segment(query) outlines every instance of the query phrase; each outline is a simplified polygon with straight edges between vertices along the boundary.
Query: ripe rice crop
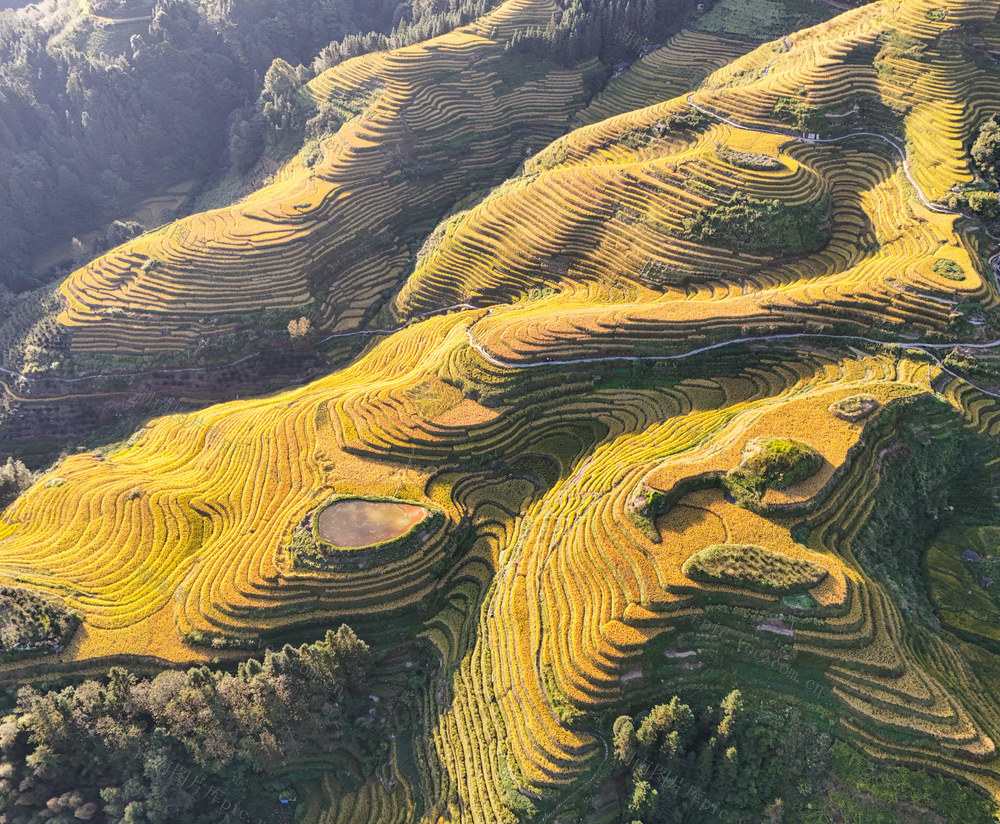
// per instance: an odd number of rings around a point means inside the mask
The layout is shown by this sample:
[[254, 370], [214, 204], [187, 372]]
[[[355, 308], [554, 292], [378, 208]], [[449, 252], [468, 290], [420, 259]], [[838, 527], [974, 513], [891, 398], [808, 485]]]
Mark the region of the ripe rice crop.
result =
[[[836, 710], [842, 735], [881, 760], [926, 765], [1000, 795], [995, 757], [1000, 705], [949, 634], [930, 632], [865, 552], [881, 503], [915, 459], [961, 433], [984, 446], [1000, 432], [1000, 402], [948, 371], [926, 342], [955, 339], [955, 316], [975, 302], [990, 310], [997, 299], [971, 224], [932, 202], [971, 175], [962, 148], [1000, 89], [950, 26], [994, 18], [999, 3], [944, 1], [946, 20], [927, 18], [928, 0], [882, 0], [721, 65], [744, 47], [720, 36], [683, 32], [610, 84], [564, 135], [566, 119], [582, 105], [584, 68], [556, 68], [509, 85], [508, 40], [551, 19], [552, 0], [509, 0], [481, 21], [422, 44], [346, 61], [308, 84], [313, 99], [362, 109], [323, 145], [311, 170], [301, 157], [246, 203], [189, 218], [113, 251], [73, 275], [63, 288], [76, 349], [177, 350], [206, 331], [234, 331], [262, 308], [310, 316], [325, 330], [358, 328], [380, 300], [401, 325], [341, 370], [294, 390], [155, 419], [114, 450], [64, 457], [0, 516], [0, 581], [62, 597], [85, 621], [66, 657], [73, 662], [131, 653], [183, 663], [244, 655], [271, 637], [361, 616], [380, 634], [412, 629], [441, 657], [440, 676], [415, 692], [412, 755], [392, 747], [384, 780], [349, 787], [330, 773], [311, 783], [302, 819], [310, 822], [455, 821], [489, 824], [510, 819], [512, 798], [539, 822], [599, 770], [605, 744], [588, 723], [663, 674], [701, 690], [710, 656], [732, 661], [733, 677], [761, 678], [759, 661], [738, 661], [726, 636], [780, 645], [788, 667], [767, 673], [772, 692]], [[423, 506], [436, 520], [401, 539], [399, 553], [344, 552], [303, 565], [301, 537], [325, 502], [339, 498], [389, 499]], [[994, 532], [942, 532], [925, 559], [940, 621], [966, 639], [997, 635], [968, 612], [990, 603], [958, 549], [996, 543]], [[820, 243], [753, 245], [715, 230], [691, 236], [698, 217], [746, 203], [740, 219], [830, 212]], [[514, 177], [432, 227], [483, 168], [496, 172], [511, 145], [519, 163], [528, 145], [541, 148]], [[906, 150], [906, 166], [888, 144], [861, 134], [835, 143], [800, 140], [800, 125], [831, 135], [868, 123]], [[648, 654], [654, 645], [693, 640], [677, 658]], [[894, 424], [915, 408], [923, 416], [905, 440]], [[897, 30], [917, 42], [911, 54], [892, 47]], [[719, 69], [701, 83], [699, 53]], [[809, 694], [793, 677], [802, 670], [819, 686]]]

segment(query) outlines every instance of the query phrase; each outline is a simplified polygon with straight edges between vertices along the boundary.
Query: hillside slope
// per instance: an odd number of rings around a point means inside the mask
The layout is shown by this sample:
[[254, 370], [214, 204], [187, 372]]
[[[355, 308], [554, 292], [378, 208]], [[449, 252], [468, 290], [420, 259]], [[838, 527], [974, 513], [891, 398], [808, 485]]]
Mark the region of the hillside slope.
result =
[[[565, 70], [538, 60], [522, 66], [503, 47], [517, 32], [546, 24], [557, 6], [550, 0], [511, 0], [477, 23], [415, 46], [355, 58], [326, 72], [310, 83], [307, 92], [316, 101], [361, 116], [351, 120], [307, 158], [299, 158], [273, 183], [235, 206], [189, 217], [115, 250], [78, 271], [61, 288], [69, 306], [58, 319], [71, 333], [70, 351], [129, 355], [185, 349], [207, 333], [223, 336], [259, 326], [262, 311], [277, 311], [279, 329], [292, 317], [309, 314], [320, 329], [342, 331], [357, 328], [395, 288], [417, 243], [452, 203], [513, 171], [528, 147], [543, 145], [562, 132], [570, 114], [584, 103], [583, 82], [588, 66]], [[247, 348], [246, 339], [238, 340], [233, 349]]]
[[[970, 31], [992, 21], [992, 9], [969, 9], [961, 20], [926, 21], [920, 10], [880, 2], [757, 50], [710, 76], [697, 93], [581, 128], [531, 160], [522, 177], [514, 179], [471, 210], [452, 218], [394, 301], [401, 318], [461, 302], [483, 305], [516, 300], [542, 281], [562, 293], [561, 298], [494, 313], [486, 345], [499, 357], [527, 356], [533, 348], [555, 357], [568, 329], [587, 329], [588, 344], [621, 350], [623, 336], [632, 347], [645, 335], [690, 344], [760, 333], [882, 329], [910, 339], [943, 333], [957, 304], [992, 300], [974, 238], [937, 198], [971, 178], [964, 147], [981, 115], [967, 100], [996, 105], [1000, 97], [997, 73], [977, 67]], [[691, 229], [707, 215], [724, 215], [734, 196], [781, 201], [781, 235], [754, 230], [740, 238], [739, 213], [729, 209], [731, 225], [714, 236]], [[925, 81], [947, 72], [953, 87], [935, 86], [933, 99], [910, 89], [916, 59], [878, 46], [905, 37], [914, 39]], [[805, 140], [774, 111], [783, 99], [824, 120], [824, 141]], [[934, 275], [934, 259], [953, 260], [964, 274], [955, 279]], [[906, 96], [899, 113], [881, 101]], [[948, 112], [964, 107], [964, 119], [948, 119]], [[923, 136], [945, 132], [948, 140], [928, 140]], [[905, 168], [900, 164], [904, 138], [908, 154]], [[814, 240], [801, 235], [820, 224]]]
[[[864, 763], [906, 765], [897, 776], [943, 776], [910, 814], [937, 821], [937, 802], [973, 788], [995, 812], [1000, 796], [1000, 670], [987, 607], [964, 604], [960, 587], [990, 605], [989, 583], [961, 548], [995, 551], [1000, 377], [974, 358], [996, 346], [998, 291], [984, 225], [940, 201], [974, 177], [966, 150], [986, 113], [1000, 107], [1000, 68], [985, 58], [1000, 0], [882, 0], [754, 50], [709, 75], [696, 91], [599, 120], [600, 111], [529, 159], [523, 172], [438, 225], [391, 305], [399, 326], [343, 369], [292, 391], [157, 418], [122, 444], [64, 458], [0, 516], [0, 580], [60, 597], [85, 620], [64, 661], [7, 664], [7, 679], [98, 664], [112, 653], [180, 662], [226, 657], [349, 621], [386, 655], [402, 639], [422, 641], [438, 668], [411, 685], [407, 721], [358, 775], [287, 753], [282, 772], [299, 788], [309, 823], [633, 821], [676, 813], [692, 824], [708, 814], [654, 771], [688, 737], [709, 739], [684, 779], [749, 821], [842, 809], [830, 784], [767, 795], [792, 764], [742, 765], [728, 739], [735, 689], [809, 720], [778, 727], [787, 738], [834, 739]], [[66, 282], [66, 322], [78, 351], [171, 349], [197, 333], [176, 327], [182, 314], [197, 311], [238, 327], [237, 282], [249, 305], [315, 314], [330, 329], [355, 329], [403, 272], [416, 192], [422, 220], [509, 154], [501, 135], [515, 133], [514, 152], [559, 129], [579, 102], [587, 66], [524, 77], [508, 96], [497, 94], [504, 39], [552, 11], [542, 0], [510, 0], [485, 21], [416, 47], [353, 59], [313, 81], [311, 94], [349, 106], [371, 91], [367, 110], [324, 144], [313, 174], [293, 164], [277, 183], [235, 208], [192, 218], [103, 258]], [[340, 498], [422, 507], [426, 518], [399, 536], [339, 547], [322, 535], [320, 512]], [[673, 696], [723, 709], [685, 729]], [[621, 83], [593, 106], [623, 107], [639, 87]], [[981, 370], [974, 383], [954, 372], [958, 353]], [[138, 335], [127, 312], [148, 314]], [[441, 190], [411, 183], [433, 173]]]

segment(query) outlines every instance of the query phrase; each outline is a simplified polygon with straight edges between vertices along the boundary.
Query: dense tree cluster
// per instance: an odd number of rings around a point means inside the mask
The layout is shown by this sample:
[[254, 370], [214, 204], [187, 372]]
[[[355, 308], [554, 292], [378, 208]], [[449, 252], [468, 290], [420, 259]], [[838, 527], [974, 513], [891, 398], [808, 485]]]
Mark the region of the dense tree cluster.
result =
[[79, 618], [58, 604], [28, 590], [10, 587], [0, 587], [0, 660], [8, 660], [36, 653], [57, 652], [63, 648], [79, 624]]
[[829, 239], [831, 230], [829, 196], [823, 196], [813, 203], [790, 205], [776, 199], [758, 199], [739, 191], [731, 194], [727, 201], [701, 210], [684, 222], [684, 234], [691, 240], [740, 252], [787, 257], [813, 252], [824, 246]]
[[995, 219], [1000, 215], [1000, 199], [998, 199], [997, 187], [1000, 182], [1000, 115], [995, 114], [981, 124], [976, 131], [970, 150], [970, 154], [978, 178], [974, 183], [955, 188], [946, 200], [947, 206], [966, 209], [988, 220]]
[[813, 133], [821, 131], [825, 128], [826, 122], [823, 108], [809, 104], [802, 100], [795, 98], [782, 97], [777, 100], [773, 107], [773, 112], [776, 118], [795, 127], [799, 131], [805, 133]]
[[[77, 4], [64, 0], [46, 0], [27, 9], [0, 14], [0, 280], [18, 291], [38, 284], [28, 273], [39, 251], [127, 215], [137, 201], [185, 179], [204, 179], [222, 163], [247, 171], [266, 149], [296, 149], [307, 132], [313, 138], [337, 128], [341, 119], [333, 109], [318, 112], [297, 90], [308, 77], [357, 54], [419, 42], [475, 19], [496, 4], [494, 0], [102, 0], [90, 8], [112, 20], [79, 21]], [[694, 9], [694, 0], [569, 0], [545, 27], [519, 34], [509, 46], [519, 52], [535, 52], [568, 65], [597, 55], [607, 63], [634, 58], [644, 46], [676, 29], [685, 15]], [[116, 42], [112, 36], [118, 21], [133, 21], [149, 15], [148, 29]], [[81, 251], [80, 258], [101, 251], [101, 243]]]
[[998, 164], [1000, 164], [1000, 116], [994, 115], [983, 123], [979, 128], [971, 150], [971, 155], [980, 173], [987, 179], [994, 182], [998, 181]]
[[884, 583], [897, 598], [906, 616], [937, 626], [937, 621], [928, 598], [922, 565], [923, 554], [931, 539], [948, 521], [958, 503], [971, 508], [977, 505], [987, 508], [986, 497], [991, 486], [979, 476], [978, 464], [973, 458], [975, 447], [969, 436], [952, 422], [947, 427], [941, 426], [932, 440], [926, 437], [928, 423], [945, 414], [939, 401], [924, 398], [887, 409], [884, 427], [897, 433], [895, 439], [885, 449], [881, 459], [879, 484], [872, 497], [874, 504], [868, 519], [854, 538], [852, 550], [866, 571]]
[[546, 27], [515, 35], [508, 47], [515, 52], [550, 55], [563, 65], [571, 65], [596, 55], [607, 64], [634, 59], [641, 50], [677, 28], [677, 21], [683, 19], [695, 9], [696, 3], [691, 0], [568, 0], [563, 11], [552, 18]]
[[401, 47], [420, 42], [445, 33], [480, 17], [496, 4], [496, 0], [413, 0], [398, 4], [393, 16], [393, 29], [388, 35], [375, 31], [349, 35], [332, 41], [321, 50], [312, 65], [313, 71], [317, 74], [347, 59], [375, 51]]
[[150, 680], [140, 680], [123, 668], [112, 669], [105, 681], [90, 680], [46, 694], [27, 687], [20, 690], [15, 711], [0, 721], [0, 821], [10, 824], [33, 821], [71, 822], [78, 820], [159, 824], [182, 821], [194, 824], [240, 819], [233, 809], [253, 810], [255, 821], [273, 821], [278, 799], [288, 780], [280, 768], [299, 759], [320, 759], [339, 745], [347, 746], [359, 763], [376, 759], [387, 746], [385, 729], [367, 708], [372, 705], [364, 689], [372, 657], [367, 645], [344, 625], [316, 643], [266, 653], [262, 661], [247, 660], [234, 674], [203, 668], [164, 672]]
[[623, 813], [620, 820], [634, 824], [696, 824], [712, 822], [769, 821], [775, 812], [800, 802], [798, 786], [813, 787], [823, 776], [829, 759], [830, 737], [808, 724], [798, 709], [760, 704], [748, 707], [740, 691], [732, 691], [716, 705], [697, 711], [677, 697], [640, 715], [619, 717], [613, 726], [614, 761]]
[[[516, 33], [506, 47], [517, 53], [532, 53], [568, 66], [596, 56], [609, 63], [634, 57], [657, 37], [673, 32], [696, 5], [688, 0], [568, 0], [545, 27]], [[254, 106], [244, 106], [234, 115], [230, 128], [230, 158], [240, 172], [249, 169], [264, 151], [280, 150], [283, 141], [296, 147], [303, 137], [311, 140], [336, 130], [341, 122], [340, 112], [329, 106], [317, 110], [297, 92], [296, 80], [306, 78], [305, 70], [276, 59], [265, 77], [264, 90]], [[327, 44], [310, 66], [316, 75], [350, 58], [380, 50], [398, 48], [435, 37], [484, 15], [496, 2], [492, 0], [415, 0], [398, 5], [393, 15], [394, 29], [387, 35], [379, 31], [351, 34]]]
[[29, 487], [34, 480], [35, 476], [21, 461], [8, 457], [5, 463], [0, 466], [0, 509], [8, 505], [23, 491]]

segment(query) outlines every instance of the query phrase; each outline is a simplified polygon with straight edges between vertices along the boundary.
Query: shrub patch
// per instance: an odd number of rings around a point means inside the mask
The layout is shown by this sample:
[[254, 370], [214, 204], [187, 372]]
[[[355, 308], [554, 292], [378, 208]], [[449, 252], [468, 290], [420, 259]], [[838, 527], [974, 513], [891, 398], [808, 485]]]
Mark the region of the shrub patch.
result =
[[816, 585], [826, 577], [827, 571], [819, 565], [756, 545], [717, 544], [709, 546], [693, 555], [684, 562], [682, 570], [687, 577], [696, 581], [733, 585], [768, 594], [785, 594], [802, 592]]

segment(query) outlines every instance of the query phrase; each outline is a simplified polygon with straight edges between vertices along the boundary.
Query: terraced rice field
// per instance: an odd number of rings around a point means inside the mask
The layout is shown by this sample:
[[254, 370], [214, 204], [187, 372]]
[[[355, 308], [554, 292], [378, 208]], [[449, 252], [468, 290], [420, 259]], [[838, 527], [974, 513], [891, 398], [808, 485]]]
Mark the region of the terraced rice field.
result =
[[278, 174], [276, 182], [232, 206], [190, 216], [114, 250], [74, 273], [61, 287], [68, 305], [58, 320], [72, 335], [72, 351], [128, 355], [182, 351], [204, 338], [258, 327], [262, 310], [311, 315], [316, 329], [342, 331], [357, 328], [397, 286], [412, 255], [408, 247], [429, 231], [454, 202], [512, 171], [529, 147], [543, 145], [561, 133], [570, 115], [583, 104], [583, 77], [593, 66], [564, 69], [551, 64], [542, 75], [518, 70], [515, 56], [504, 53], [505, 44], [517, 33], [545, 24], [556, 7], [553, 0], [510, 0], [481, 21], [418, 45], [348, 60], [311, 81], [305, 91], [317, 104], [333, 104], [354, 118], [319, 144], [319, 159], [296, 158]]
[[[155, 419], [115, 451], [68, 456], [9, 507], [0, 517], [0, 583], [21, 583], [62, 597], [85, 617], [85, 632], [67, 656], [83, 661], [117, 651], [181, 661], [314, 625], [405, 617], [441, 658], [438, 680], [419, 689], [419, 730], [405, 759], [393, 744], [384, 779], [351, 788], [332, 773], [309, 784], [305, 820], [312, 822], [507, 822], [513, 792], [535, 804], [539, 821], [599, 772], [608, 743], [592, 729], [565, 720], [558, 706], [609, 712], [649, 673], [652, 643], [696, 642], [669, 659], [678, 684], [696, 684], [720, 639], [704, 623], [720, 614], [742, 638], [780, 638], [796, 665], [810, 668], [840, 719], [839, 733], [877, 759], [934, 769], [1000, 799], [1000, 703], [949, 632], [996, 640], [996, 631], [970, 619], [960, 593], [972, 582], [960, 548], [995, 546], [995, 527], [944, 532], [926, 554], [935, 605], [948, 632], [933, 633], [915, 619], [905, 592], [871, 565], [868, 546], [885, 492], [922, 455], [967, 437], [987, 472], [1000, 430], [1000, 402], [943, 363], [963, 306], [990, 310], [999, 302], [981, 238], [970, 222], [934, 201], [971, 174], [963, 150], [974, 125], [1000, 103], [999, 73], [976, 62], [954, 25], [992, 22], [1000, 1], [938, 0], [947, 18], [933, 21], [926, 0], [882, 0], [738, 58], [700, 81], [699, 72], [726, 62], [741, 46], [688, 31], [644, 59], [579, 115], [580, 128], [558, 136], [579, 99], [583, 68], [560, 69], [508, 89], [497, 77], [505, 37], [548, 21], [550, 1], [510, 0], [485, 20], [419, 46], [349, 60], [309, 85], [317, 101], [374, 93], [367, 111], [323, 144], [324, 160], [310, 172], [293, 164], [279, 182], [237, 207], [188, 219], [98, 260], [64, 285], [76, 348], [118, 339], [128, 352], [182, 345], [199, 331], [172, 328], [183, 314], [222, 317], [262, 306], [312, 311], [326, 329], [356, 328], [377, 295], [393, 290], [408, 259], [396, 235], [346, 253], [365, 234], [432, 206], [390, 162], [453, 163], [456, 155], [424, 153], [462, 125], [461, 164], [437, 170], [441, 198], [455, 197], [474, 168], [492, 168], [507, 148], [503, 123], [523, 122], [515, 147], [554, 137], [516, 176], [442, 222], [391, 302], [399, 327], [343, 370], [288, 392]], [[415, 551], [374, 566], [307, 568], [294, 564], [291, 538], [333, 496], [444, 514]], [[733, 203], [734, 194], [829, 219], [823, 247], [797, 255], [737, 250], [692, 239], [696, 217]], [[815, 472], [740, 507], [724, 482], [752, 442], [788, 438], [816, 449]], [[876, 99], [893, 114], [906, 161], [876, 133], [806, 141], [773, 113], [780, 98], [800, 98], [834, 116]], [[717, 546], [760, 548], [742, 556], [753, 576], [725, 570], [690, 576], [692, 555]], [[793, 582], [797, 601], [758, 580], [777, 567]], [[773, 675], [767, 689], [808, 701], [800, 685]], [[884, 51], [892, 29], [915, 41], [912, 53]], [[138, 331], [106, 308], [149, 314]], [[321, 301], [312, 272], [334, 266]]]
[[[134, 651], [135, 627], [156, 617], [160, 626], [250, 638], [278, 627], [404, 607], [442, 584], [429, 569], [447, 550], [449, 534], [470, 523], [481, 538], [453, 571], [447, 583], [484, 599], [474, 644], [461, 655], [453, 706], [427, 709], [442, 719], [428, 737], [426, 757], [443, 771], [426, 779], [439, 792], [449, 782], [480, 789], [481, 821], [498, 814], [500, 800], [486, 795], [500, 757], [513, 759], [529, 787], [562, 787], [597, 746], [592, 738], [564, 727], [553, 712], [540, 673], [549, 667], [564, 694], [578, 706], [603, 706], [621, 695], [620, 679], [648, 640], [690, 619], [713, 593], [733, 593], [732, 585], [695, 583], [680, 568], [692, 553], [713, 543], [753, 543], [822, 566], [828, 573], [811, 591], [824, 623], [796, 637], [803, 649], [826, 657], [857, 723], [904, 724], [911, 695], [935, 709], [915, 726], [952, 757], [980, 757], [993, 747], [984, 730], [954, 706], [946, 690], [905, 655], [896, 608], [864, 576], [841, 541], [795, 543], [784, 511], [818, 503], [817, 523], [847, 507], [863, 507], [864, 490], [840, 478], [870, 474], [878, 453], [856, 447], [866, 425], [846, 422], [826, 411], [838, 398], [870, 393], [884, 405], [929, 392], [941, 372], [925, 363], [873, 358], [838, 360], [802, 352], [796, 360], [751, 364], [724, 379], [683, 381], [668, 389], [622, 391], [579, 385], [493, 415], [472, 412], [472, 423], [419, 413], [408, 397], [447, 371], [480, 312], [469, 311], [415, 325], [378, 346], [354, 367], [303, 389], [262, 401], [234, 402], [201, 415], [161, 418], [104, 460], [86, 454], [68, 459], [4, 513], [2, 576], [64, 595], [115, 652]], [[421, 499], [449, 513], [449, 528], [417, 555], [369, 572], [298, 573], [283, 563], [283, 548], [293, 526], [332, 493]], [[666, 514], [644, 524], [634, 501], [640, 489], [682, 489], [685, 479], [733, 467], [745, 442], [762, 434], [801, 438], [807, 428], [825, 459], [821, 471], [754, 514], [726, 502], [719, 490], [684, 493]], [[426, 632], [448, 660], [461, 651], [468, 608], [434, 617]], [[472, 470], [469, 458], [488, 449], [509, 469]], [[896, 696], [891, 713], [871, 700], [875, 686]], [[531, 462], [552, 465], [554, 484], [527, 469]], [[859, 688], [850, 660], [869, 673], [868, 659], [880, 662]], [[90, 657], [111, 651], [83, 642], [74, 654]], [[777, 597], [742, 591], [767, 611]], [[163, 634], [159, 655], [171, 658], [178, 645]], [[507, 380], [523, 383], [519, 370], [507, 369]], [[873, 615], [862, 604], [880, 604]]]
[[[933, 199], [939, 198], [955, 184], [972, 180], [963, 138], [996, 107], [1000, 84], [994, 72], [984, 68], [981, 47], [972, 46], [956, 26], [975, 28], [992, 24], [996, 13], [992, 3], [938, 3], [900, 0], [869, 5], [788, 38], [789, 48], [760, 50], [733, 62], [709, 78], [694, 99], [723, 114], [751, 124], [770, 125], [774, 104], [781, 98], [795, 99], [820, 109], [828, 124], [824, 131], [836, 129], [836, 121], [855, 106], [889, 110], [902, 121], [896, 136], [907, 141], [909, 165], [916, 183]], [[942, 20], [927, 14], [938, 7], [948, 11]]]
[[642, 57], [624, 73], [610, 81], [606, 89], [595, 100], [575, 117], [579, 125], [589, 125], [614, 116], [643, 108], [694, 90], [714, 70], [721, 68], [736, 58], [752, 50], [753, 44], [746, 41], [684, 29], [660, 48]]
[[[449, 220], [439, 244], [421, 260], [394, 303], [403, 319], [460, 302], [477, 304], [512, 303], [482, 324], [482, 344], [502, 358], [526, 358], [533, 351], [560, 358], [559, 340], [578, 348], [576, 331], [584, 331], [589, 346], [605, 338], [634, 347], [647, 331], [660, 342], [740, 337], [738, 330], [817, 331], [850, 325], [859, 331], [882, 326], [909, 337], [944, 332], [954, 305], [964, 300], [994, 301], [969, 238], [946, 209], [914, 199], [908, 173], [931, 200], [969, 177], [967, 171], [944, 174], [943, 161], [920, 158], [920, 150], [909, 151], [905, 169], [895, 151], [883, 141], [861, 135], [829, 143], [802, 143], [772, 113], [773, 104], [803, 84], [811, 90], [824, 88], [814, 76], [781, 78], [782, 60], [797, 71], [852, 72], [859, 53], [874, 76], [872, 50], [838, 51], [841, 40], [875, 42], [892, 19], [890, 5], [881, 2], [794, 37], [787, 51], [766, 45], [711, 76], [691, 99], [701, 110], [733, 119], [742, 129], [704, 115], [707, 124], [695, 129], [683, 121], [692, 108], [685, 96], [577, 129], [529, 162], [522, 177], [512, 180], [474, 208]], [[791, 206], [809, 206], [829, 198], [833, 224], [828, 242], [817, 252], [791, 259], [716, 248], [691, 241], [684, 233], [685, 222], [735, 191], [760, 199], [777, 198]], [[937, 257], [955, 261], [965, 275], [958, 283], [936, 275], [927, 265]], [[540, 280], [559, 291], [558, 299], [523, 301]], [[954, 65], [959, 53], [937, 58], [928, 54], [929, 68]], [[769, 159], [767, 165], [746, 166], [740, 157]], [[920, 125], [921, 134], [937, 134], [935, 123]], [[755, 109], [735, 102], [761, 99]], [[923, 170], [933, 166], [939, 175], [933, 180]], [[955, 90], [951, 97], [960, 101], [968, 90]], [[983, 94], [995, 94], [986, 76]]]

